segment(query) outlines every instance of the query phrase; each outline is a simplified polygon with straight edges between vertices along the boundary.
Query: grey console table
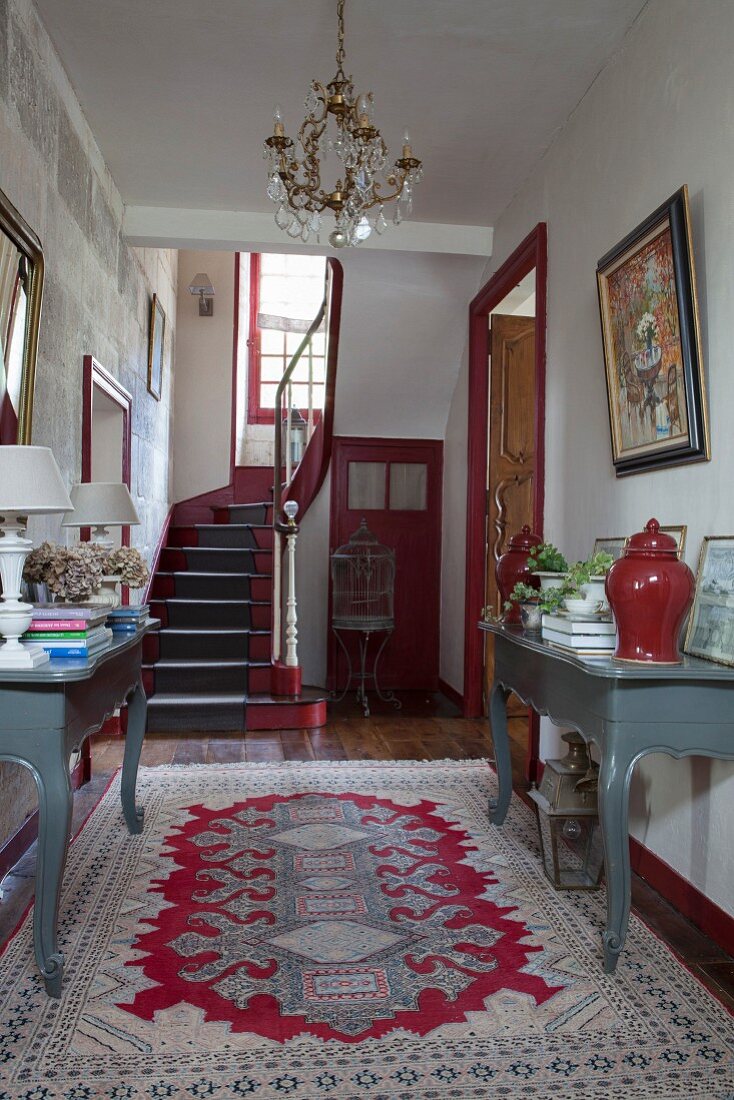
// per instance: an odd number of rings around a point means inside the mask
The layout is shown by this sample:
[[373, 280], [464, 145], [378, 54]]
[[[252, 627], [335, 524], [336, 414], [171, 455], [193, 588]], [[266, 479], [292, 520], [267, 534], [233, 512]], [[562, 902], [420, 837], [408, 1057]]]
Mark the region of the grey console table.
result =
[[147, 631], [157, 628], [157, 621], [151, 620], [133, 635], [115, 636], [109, 647], [90, 659], [56, 659], [31, 671], [0, 671], [0, 759], [19, 763], [31, 770], [37, 786], [39, 802], [39, 829], [33, 922], [35, 956], [49, 996], [60, 997], [65, 960], [57, 945], [58, 909], [71, 825], [72, 797], [69, 767], [70, 755], [120, 706], [128, 701], [128, 722], [121, 782], [122, 811], [130, 834], [142, 831], [143, 810], [134, 803], [137, 769], [146, 727], [146, 698], [141, 679], [142, 640]]
[[734, 760], [734, 669], [690, 657], [673, 666], [630, 664], [606, 657], [584, 658], [568, 654], [537, 638], [526, 637], [519, 627], [480, 623], [480, 629], [495, 636], [495, 665], [489, 712], [499, 783], [498, 799], [490, 805], [490, 821], [501, 826], [510, 805], [512, 782], [505, 703], [511, 690], [538, 713], [549, 716], [554, 723], [577, 730], [587, 742], [595, 743], [600, 751], [599, 816], [604, 845], [607, 897], [607, 922], [603, 936], [604, 970], [613, 973], [625, 941], [629, 918], [631, 879], [628, 833], [629, 786], [635, 765], [644, 756], [658, 751], [678, 758], [694, 754]]

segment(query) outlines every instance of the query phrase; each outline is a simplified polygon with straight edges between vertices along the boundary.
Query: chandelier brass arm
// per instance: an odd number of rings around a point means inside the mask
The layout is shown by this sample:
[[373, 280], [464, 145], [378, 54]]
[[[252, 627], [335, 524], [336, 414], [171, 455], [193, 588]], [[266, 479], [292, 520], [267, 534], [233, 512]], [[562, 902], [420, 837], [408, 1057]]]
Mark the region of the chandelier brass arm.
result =
[[[295, 142], [286, 135], [281, 110], [276, 106], [273, 132], [264, 142], [263, 151], [269, 170], [268, 196], [276, 205], [275, 223], [292, 238], [304, 241], [318, 240], [325, 211], [334, 212], [336, 225], [328, 239], [336, 247], [358, 244], [374, 232], [381, 234], [387, 228], [384, 207], [395, 202], [393, 221], [397, 226], [412, 210], [413, 187], [422, 180], [422, 162], [413, 156], [409, 133], [405, 132], [401, 157], [388, 167], [388, 148], [373, 120], [373, 93], [356, 95], [352, 78], [344, 73], [344, 0], [337, 0], [338, 36], [336, 75], [326, 85], [314, 79], [305, 100], [306, 113]], [[338, 176], [332, 188], [324, 185], [325, 165], [330, 154], [336, 156]], [[366, 214], [376, 208], [378, 213], [370, 220]], [[329, 125], [332, 120], [334, 137], [329, 137]]]

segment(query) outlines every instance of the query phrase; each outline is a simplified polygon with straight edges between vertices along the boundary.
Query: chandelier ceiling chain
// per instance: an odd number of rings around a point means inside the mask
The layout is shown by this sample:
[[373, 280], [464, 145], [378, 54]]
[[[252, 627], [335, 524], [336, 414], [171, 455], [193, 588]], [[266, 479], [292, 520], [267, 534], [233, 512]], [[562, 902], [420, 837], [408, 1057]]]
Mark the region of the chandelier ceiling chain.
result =
[[[388, 165], [388, 148], [373, 120], [373, 92], [356, 96], [351, 76], [345, 76], [344, 21], [345, 0], [337, 0], [337, 43], [335, 76], [326, 85], [314, 79], [305, 100], [306, 115], [298, 132], [296, 143], [286, 135], [281, 108], [275, 108], [273, 133], [264, 142], [263, 153], [268, 165], [269, 180], [266, 194], [276, 206], [275, 223], [295, 240], [318, 242], [325, 210], [333, 211], [336, 224], [328, 239], [334, 247], [356, 245], [374, 233], [381, 234], [387, 227], [385, 204], [394, 203], [393, 223], [397, 225], [412, 212], [413, 187], [423, 179], [422, 162], [413, 156], [409, 133], [405, 131], [401, 156], [392, 165]], [[323, 186], [322, 176], [329, 154], [336, 154], [336, 171], [340, 172], [332, 191]]]

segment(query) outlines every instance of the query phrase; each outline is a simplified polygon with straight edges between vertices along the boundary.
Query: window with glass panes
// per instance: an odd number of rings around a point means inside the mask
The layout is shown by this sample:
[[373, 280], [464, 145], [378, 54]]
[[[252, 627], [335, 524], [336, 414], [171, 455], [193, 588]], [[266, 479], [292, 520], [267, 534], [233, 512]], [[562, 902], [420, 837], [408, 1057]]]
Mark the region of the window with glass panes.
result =
[[[316, 315], [323, 299], [326, 261], [323, 257], [296, 255], [252, 254], [250, 288], [251, 349], [248, 394], [248, 421], [258, 423], [273, 422], [276, 391], [284, 372]], [[313, 384], [312, 405], [316, 421], [324, 403], [325, 365], [325, 337], [323, 329], [314, 334], [310, 365], [308, 353], [304, 352], [292, 376], [292, 403], [306, 417], [308, 411], [309, 369]]]

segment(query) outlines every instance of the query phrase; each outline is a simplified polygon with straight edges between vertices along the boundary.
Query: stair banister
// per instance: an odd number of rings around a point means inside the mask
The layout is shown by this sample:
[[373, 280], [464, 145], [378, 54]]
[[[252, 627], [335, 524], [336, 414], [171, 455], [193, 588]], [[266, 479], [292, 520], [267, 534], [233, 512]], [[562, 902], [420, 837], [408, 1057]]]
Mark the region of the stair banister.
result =
[[[300, 509], [301, 519], [322, 486], [330, 458], [333, 422], [333, 402], [335, 388], [343, 277], [342, 264], [329, 257], [326, 262], [325, 291], [319, 310], [279, 382], [275, 398], [273, 519], [273, 546], [272, 643], [273, 693], [294, 695], [300, 693], [300, 671], [297, 658], [297, 608], [295, 590], [295, 552], [298, 527], [295, 522], [295, 513]], [[294, 468], [291, 451], [292, 421], [292, 376], [305, 352], [308, 356], [308, 412], [305, 449], [300, 461]], [[315, 424], [313, 393], [313, 337], [325, 321], [326, 346], [324, 392], [324, 406], [321, 417]], [[285, 661], [283, 651], [283, 549], [287, 547], [286, 636]], [[287, 402], [284, 441], [282, 416], [284, 394]], [[282, 481], [285, 464], [286, 481]]]

